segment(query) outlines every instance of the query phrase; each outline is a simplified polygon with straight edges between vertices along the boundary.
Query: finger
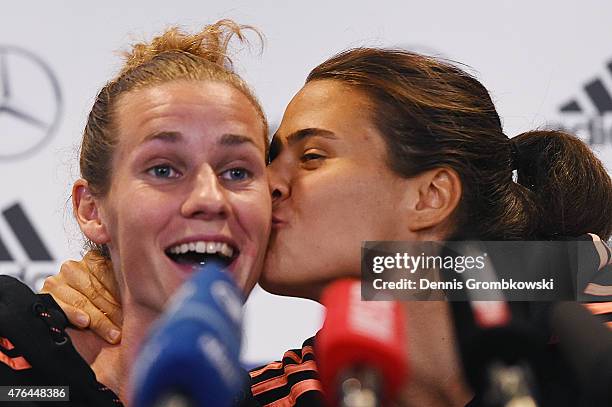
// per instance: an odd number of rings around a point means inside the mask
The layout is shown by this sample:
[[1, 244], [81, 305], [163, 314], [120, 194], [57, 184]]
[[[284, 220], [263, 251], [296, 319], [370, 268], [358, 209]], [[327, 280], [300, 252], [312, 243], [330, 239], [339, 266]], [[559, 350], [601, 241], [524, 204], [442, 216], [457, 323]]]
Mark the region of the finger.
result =
[[[55, 279], [49, 282], [55, 283], [59, 286], [66, 285], [73, 288], [88, 298], [90, 302], [98, 308], [104, 311], [111, 321], [118, 326], [122, 325], [122, 314], [120, 305], [107, 288], [96, 276], [102, 275], [106, 273], [112, 274], [110, 270], [104, 271], [106, 260], [89, 252], [81, 262], [71, 261], [64, 262], [61, 267], [60, 272]], [[72, 303], [71, 298], [62, 298], [65, 302]], [[53, 293], [53, 288], [49, 290]]]
[[52, 295], [57, 302], [58, 299], [54, 292], [59, 284], [56, 283], [57, 279], [58, 278], [54, 275], [53, 275], [46, 278], [40, 291], [42, 293], [47, 293]]
[[[50, 293], [65, 312], [71, 323], [78, 327], [84, 328], [88, 327], [103, 339], [112, 344], [118, 343], [120, 336], [120, 330], [108, 317], [103, 311], [96, 306], [84, 295], [80, 292], [66, 285], [61, 285], [57, 286], [54, 279], [50, 278], [45, 281], [42, 292]], [[87, 320], [86, 324], [84, 320], [80, 314], [86, 314]]]
[[84, 329], [88, 327], [90, 323], [90, 319], [88, 315], [84, 312], [58, 299], [54, 299], [59, 306], [66, 315], [70, 323], [80, 328]]
[[[90, 317], [83, 307], [84, 306], [74, 306], [75, 303], [80, 304], [86, 300], [80, 293], [69, 286], [62, 284], [56, 276], [51, 276], [46, 279], [40, 292], [43, 293], [50, 294], [66, 315], [71, 323], [76, 326], [82, 328], [88, 328], [90, 321]], [[79, 297], [81, 297], [81, 301], [79, 303]]]
[[[40, 293], [50, 294], [66, 314], [70, 322], [76, 326], [86, 328], [89, 324], [89, 316], [81, 309], [79, 309], [69, 304], [81, 295], [80, 293], [68, 285], [57, 274], [46, 278], [42, 287]], [[68, 308], [64, 307], [65, 304]]]
[[112, 262], [96, 253], [90, 251], [84, 256], [83, 261], [88, 265], [90, 273], [103, 285], [111, 296], [112, 300], [116, 303], [120, 303], [120, 295], [117, 282], [112, 267]]
[[91, 316], [91, 320], [89, 326], [90, 329], [100, 336], [106, 341], [111, 344], [116, 344], [120, 342], [121, 332], [119, 328], [106, 316], [102, 310], [96, 309]]
[[77, 309], [83, 311], [89, 315], [89, 328], [95, 333], [106, 341], [112, 344], [118, 343], [120, 338], [120, 328], [110, 320], [103, 310], [100, 309], [91, 303], [88, 298], [77, 292], [76, 298], [72, 301], [71, 305]]
[[90, 275], [88, 283], [84, 289], [83, 294], [87, 296], [91, 303], [101, 310], [115, 325], [120, 326], [122, 325], [122, 309], [119, 303], [115, 301], [102, 284], [96, 277]]

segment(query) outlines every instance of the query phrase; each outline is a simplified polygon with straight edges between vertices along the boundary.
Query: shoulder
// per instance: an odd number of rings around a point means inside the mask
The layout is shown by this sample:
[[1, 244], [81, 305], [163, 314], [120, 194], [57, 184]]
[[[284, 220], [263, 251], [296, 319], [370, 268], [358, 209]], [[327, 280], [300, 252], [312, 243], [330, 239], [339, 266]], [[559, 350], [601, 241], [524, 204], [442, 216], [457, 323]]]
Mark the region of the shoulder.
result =
[[36, 295], [29, 287], [13, 277], [0, 275], [0, 336], [11, 340], [15, 346], [26, 349], [43, 344], [50, 345], [54, 343], [67, 341], [63, 331], [67, 325], [67, 318], [49, 294]]
[[98, 406], [106, 405], [113, 406], [121, 406], [120, 402], [112, 392], [96, 381], [94, 373], [74, 348], [69, 336], [65, 332], [68, 323], [66, 317], [52, 297], [46, 294], [35, 294], [23, 283], [12, 277], [0, 275], [0, 383], [14, 385], [69, 386], [71, 400]]

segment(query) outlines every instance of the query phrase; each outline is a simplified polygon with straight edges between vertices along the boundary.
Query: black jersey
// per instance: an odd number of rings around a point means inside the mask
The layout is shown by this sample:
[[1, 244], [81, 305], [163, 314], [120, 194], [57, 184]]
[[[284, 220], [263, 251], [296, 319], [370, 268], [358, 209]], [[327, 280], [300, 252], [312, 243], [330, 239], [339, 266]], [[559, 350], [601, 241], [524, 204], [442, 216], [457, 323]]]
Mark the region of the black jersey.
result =
[[0, 275], [0, 386], [69, 386], [69, 402], [30, 401], [8, 402], [0, 402], [1, 405], [30, 406], [85, 406], [89, 407], [106, 406], [118, 407], [123, 405], [115, 393], [97, 381], [94, 372], [75, 349], [69, 337], [65, 332], [68, 322], [65, 315], [50, 295], [44, 294], [35, 295], [25, 284], [11, 277]]

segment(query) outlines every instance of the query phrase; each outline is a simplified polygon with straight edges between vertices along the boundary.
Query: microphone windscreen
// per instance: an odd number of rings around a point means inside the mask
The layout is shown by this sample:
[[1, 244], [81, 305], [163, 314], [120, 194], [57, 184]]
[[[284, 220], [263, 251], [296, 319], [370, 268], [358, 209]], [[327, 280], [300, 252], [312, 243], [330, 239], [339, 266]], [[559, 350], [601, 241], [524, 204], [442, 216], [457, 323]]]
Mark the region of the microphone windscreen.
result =
[[133, 402], [136, 407], [153, 406], [155, 402], [169, 394], [182, 394], [197, 406], [233, 406], [245, 387], [245, 376], [239, 361], [241, 338], [241, 320], [243, 300], [241, 294], [229, 276], [223, 270], [226, 264], [212, 257], [172, 298], [169, 307], [153, 329], [152, 334], [141, 350], [133, 374]]
[[344, 279], [334, 282], [323, 291], [321, 302], [326, 308], [326, 314], [323, 326], [316, 338], [317, 363], [326, 397], [330, 404], [335, 404], [338, 396], [337, 391], [338, 382], [346, 370], [357, 367], [375, 370], [381, 376], [383, 387], [382, 391], [385, 399], [392, 399], [407, 378], [407, 342], [405, 313], [400, 303], [393, 301], [362, 301], [360, 281]]

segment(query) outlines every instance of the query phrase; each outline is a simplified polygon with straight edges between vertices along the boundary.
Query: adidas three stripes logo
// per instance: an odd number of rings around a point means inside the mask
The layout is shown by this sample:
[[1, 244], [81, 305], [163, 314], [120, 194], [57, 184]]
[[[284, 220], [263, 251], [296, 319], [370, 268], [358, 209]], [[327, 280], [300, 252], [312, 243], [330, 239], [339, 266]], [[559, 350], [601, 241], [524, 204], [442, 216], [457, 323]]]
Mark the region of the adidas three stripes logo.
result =
[[[612, 112], [612, 97], [605, 84], [599, 77], [585, 84], [584, 89], [586, 94], [597, 110], [600, 115], [610, 112]], [[560, 107], [560, 111], [563, 113], [582, 113], [585, 112], [577, 99], [572, 99]], [[608, 70], [612, 75], [612, 60], [607, 65]]]
[[[24, 250], [30, 261], [52, 261], [54, 260], [46, 246], [19, 203], [17, 203], [2, 211], [2, 216], [6, 222], [14, 236], [17, 240]], [[15, 259], [7, 247], [1, 235], [0, 236], [0, 261], [14, 261]]]

